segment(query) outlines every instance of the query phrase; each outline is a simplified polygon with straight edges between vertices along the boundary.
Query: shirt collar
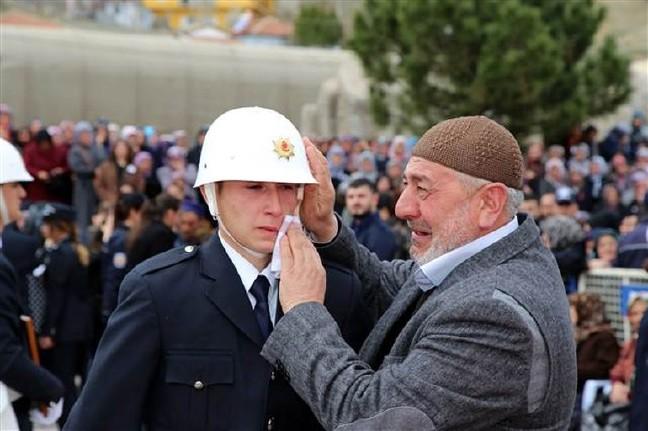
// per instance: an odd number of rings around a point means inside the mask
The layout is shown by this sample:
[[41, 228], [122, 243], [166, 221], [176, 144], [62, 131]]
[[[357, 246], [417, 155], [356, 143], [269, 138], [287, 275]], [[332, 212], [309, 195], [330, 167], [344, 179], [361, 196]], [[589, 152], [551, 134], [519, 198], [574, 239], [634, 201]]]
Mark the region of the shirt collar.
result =
[[442, 255], [423, 265], [420, 269], [428, 281], [427, 283], [418, 283], [422, 290], [426, 291], [441, 284], [454, 269], [462, 263], [491, 245], [505, 237], [517, 229], [519, 225], [516, 216], [511, 221], [498, 229], [471, 242]]
[[264, 276], [268, 279], [270, 286], [274, 286], [275, 278], [270, 270], [270, 264], [268, 264], [260, 273], [255, 266], [246, 259], [222, 238], [219, 231], [218, 235], [224, 249], [234, 266], [239, 276], [246, 291], [249, 292], [255, 280], [260, 274]]

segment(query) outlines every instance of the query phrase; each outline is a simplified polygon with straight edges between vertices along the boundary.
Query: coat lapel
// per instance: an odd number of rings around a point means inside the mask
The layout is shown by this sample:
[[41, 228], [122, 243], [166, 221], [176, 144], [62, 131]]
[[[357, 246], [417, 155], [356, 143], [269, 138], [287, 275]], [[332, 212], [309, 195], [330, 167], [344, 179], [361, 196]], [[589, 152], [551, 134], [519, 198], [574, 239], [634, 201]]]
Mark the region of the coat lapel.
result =
[[235, 268], [224, 249], [217, 234], [214, 234], [200, 250], [200, 271], [203, 276], [210, 278], [214, 282], [206, 283], [204, 289], [206, 295], [209, 299], [237, 328], [258, 345], [262, 347], [264, 342], [250, 303], [240, 278]]
[[385, 343], [391, 329], [407, 311], [419, 297], [421, 291], [417, 284], [410, 280], [400, 291], [391, 305], [381, 317], [372, 331], [367, 341], [363, 346], [361, 356], [367, 363], [378, 365], [382, 362], [383, 358], [378, 358], [377, 355], [381, 352], [383, 343]]

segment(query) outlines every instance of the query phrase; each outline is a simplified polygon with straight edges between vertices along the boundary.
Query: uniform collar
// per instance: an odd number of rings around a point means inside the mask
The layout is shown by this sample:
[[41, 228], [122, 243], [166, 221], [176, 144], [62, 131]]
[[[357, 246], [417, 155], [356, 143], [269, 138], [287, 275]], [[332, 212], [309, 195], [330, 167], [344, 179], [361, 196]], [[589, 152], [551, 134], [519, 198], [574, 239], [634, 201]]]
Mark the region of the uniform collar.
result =
[[274, 286], [275, 278], [270, 270], [270, 264], [268, 264], [260, 273], [255, 266], [246, 259], [232, 247], [227, 243], [225, 239], [221, 236], [219, 231], [218, 236], [225, 252], [230, 259], [236, 270], [246, 291], [248, 293], [254, 282], [259, 275], [263, 275], [268, 279], [270, 286]]

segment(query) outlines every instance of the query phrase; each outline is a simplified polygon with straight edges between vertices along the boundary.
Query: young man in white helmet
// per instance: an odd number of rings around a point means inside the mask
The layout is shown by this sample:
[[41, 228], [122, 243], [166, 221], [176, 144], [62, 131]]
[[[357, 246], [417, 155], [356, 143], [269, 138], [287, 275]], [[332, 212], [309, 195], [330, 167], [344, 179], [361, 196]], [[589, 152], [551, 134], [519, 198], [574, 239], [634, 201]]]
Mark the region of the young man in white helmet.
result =
[[[32, 426], [29, 417], [29, 411], [32, 401], [51, 402], [60, 400], [63, 394], [63, 387], [60, 381], [45, 369], [37, 366], [29, 357], [24, 335], [24, 326], [19, 316], [28, 314], [18, 294], [18, 279], [14, 268], [7, 255], [6, 244], [1, 239], [5, 227], [20, 218], [20, 204], [26, 193], [20, 183], [34, 180], [26, 170], [19, 152], [12, 144], [0, 138], [0, 429], [15, 429], [6, 421], [12, 410], [11, 404], [7, 404], [7, 387], [22, 396], [15, 401], [14, 407], [20, 431], [31, 430]], [[51, 411], [45, 418], [35, 410], [31, 413], [33, 419], [42, 424], [44, 420], [50, 424], [57, 420], [61, 412], [59, 402], [58, 413]], [[20, 244], [11, 240], [12, 255], [17, 255]]]
[[[265, 340], [283, 314], [278, 303], [278, 280], [281, 262], [272, 259], [277, 237], [286, 217], [298, 214], [303, 184], [316, 185], [309, 168], [305, 147], [297, 130], [286, 118], [274, 111], [260, 108], [239, 108], [222, 114], [209, 128], [202, 148], [196, 187], [200, 187], [212, 214], [219, 222], [219, 231], [202, 247], [188, 246], [172, 250], [144, 262], [128, 274], [120, 288], [118, 306], [110, 318], [93, 363], [86, 385], [65, 426], [64, 430], [140, 430], [142, 423], [150, 430], [302, 430], [321, 429], [310, 411], [290, 388], [282, 368], [273, 368], [258, 355]], [[351, 345], [359, 346], [366, 335], [365, 311], [359, 299], [359, 282], [355, 274], [338, 266], [328, 266], [327, 270], [328, 290], [326, 305], [337, 320], [341, 332]]]

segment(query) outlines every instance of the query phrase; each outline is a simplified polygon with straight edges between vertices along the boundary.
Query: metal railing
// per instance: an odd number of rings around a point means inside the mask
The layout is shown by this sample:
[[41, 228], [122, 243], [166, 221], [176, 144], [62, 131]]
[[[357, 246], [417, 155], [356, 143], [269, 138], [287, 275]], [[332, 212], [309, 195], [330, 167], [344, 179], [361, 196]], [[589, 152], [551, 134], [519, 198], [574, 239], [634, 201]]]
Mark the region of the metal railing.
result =
[[611, 323], [616, 335], [617, 339], [621, 342], [628, 339], [630, 335], [630, 329], [625, 315], [624, 314], [626, 297], [624, 297], [624, 287], [631, 286], [641, 289], [648, 289], [648, 272], [638, 269], [612, 268], [591, 270], [581, 275], [579, 281], [578, 291], [594, 293], [598, 294], [604, 302], [607, 316]]

